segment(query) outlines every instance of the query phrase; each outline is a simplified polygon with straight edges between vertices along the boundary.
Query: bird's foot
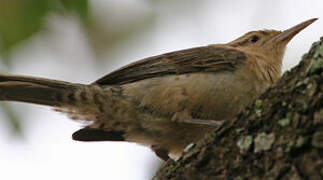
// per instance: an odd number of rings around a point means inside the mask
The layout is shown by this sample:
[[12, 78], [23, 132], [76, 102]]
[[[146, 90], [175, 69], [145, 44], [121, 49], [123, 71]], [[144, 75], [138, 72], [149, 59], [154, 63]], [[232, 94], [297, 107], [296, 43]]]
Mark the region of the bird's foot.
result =
[[224, 121], [211, 120], [207, 119], [185, 119], [176, 121], [177, 122], [188, 123], [190, 124], [205, 125], [219, 127], [223, 125]]

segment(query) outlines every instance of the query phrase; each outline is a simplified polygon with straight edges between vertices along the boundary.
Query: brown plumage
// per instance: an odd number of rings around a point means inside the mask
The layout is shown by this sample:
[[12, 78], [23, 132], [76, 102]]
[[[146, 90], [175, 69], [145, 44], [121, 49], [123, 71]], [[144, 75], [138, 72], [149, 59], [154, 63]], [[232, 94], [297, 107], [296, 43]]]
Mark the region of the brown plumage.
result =
[[73, 139], [81, 141], [126, 141], [140, 143], [151, 147], [160, 158], [167, 160], [169, 155], [177, 158], [189, 143], [198, 141], [207, 133], [213, 130], [223, 121], [233, 117], [262, 93], [265, 89], [278, 80], [281, 74], [281, 65], [285, 47], [292, 37], [317, 19], [311, 19], [282, 32], [274, 30], [252, 31], [233, 41], [226, 44], [217, 44], [178, 51], [148, 58], [138, 61], [113, 72], [89, 85], [77, 84], [40, 78], [4, 75], [0, 75], [0, 100], [15, 101], [20, 101], [51, 106], [56, 110], [65, 113], [73, 119], [89, 121], [89, 125], [73, 134]]

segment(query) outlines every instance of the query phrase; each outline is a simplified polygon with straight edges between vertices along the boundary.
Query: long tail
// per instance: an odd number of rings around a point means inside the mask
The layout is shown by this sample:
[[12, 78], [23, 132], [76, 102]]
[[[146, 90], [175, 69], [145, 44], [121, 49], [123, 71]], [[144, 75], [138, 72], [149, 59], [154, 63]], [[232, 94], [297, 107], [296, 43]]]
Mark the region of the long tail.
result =
[[72, 95], [79, 89], [85, 85], [71, 83], [67, 82], [47, 79], [43, 78], [29, 77], [25, 76], [3, 75], [0, 74], [0, 100], [9, 101], [18, 101], [39, 104], [51, 106], [61, 106], [67, 103], [65, 97]]

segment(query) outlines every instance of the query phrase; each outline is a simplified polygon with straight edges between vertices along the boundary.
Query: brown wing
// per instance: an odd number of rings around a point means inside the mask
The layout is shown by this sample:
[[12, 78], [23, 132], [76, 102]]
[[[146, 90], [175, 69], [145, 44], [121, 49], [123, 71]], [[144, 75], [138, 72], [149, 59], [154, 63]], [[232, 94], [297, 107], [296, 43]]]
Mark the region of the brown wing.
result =
[[222, 47], [210, 46], [204, 46], [200, 47], [177, 51], [151, 57], [135, 62], [113, 72], [94, 82], [101, 85], [119, 85], [137, 81], [149, 78], [157, 77], [174, 74], [180, 74], [196, 72], [206, 72], [222, 70], [234, 70], [237, 64], [242, 63], [246, 58], [245, 54], [239, 51], [232, 49]]

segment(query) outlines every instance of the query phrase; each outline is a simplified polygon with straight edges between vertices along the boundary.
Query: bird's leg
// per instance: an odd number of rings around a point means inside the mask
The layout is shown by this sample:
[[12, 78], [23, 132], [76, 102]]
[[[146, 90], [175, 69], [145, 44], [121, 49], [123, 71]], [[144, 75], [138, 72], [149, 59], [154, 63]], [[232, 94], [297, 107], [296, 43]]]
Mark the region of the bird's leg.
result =
[[218, 127], [222, 126], [222, 125], [224, 121], [215, 120], [207, 119], [200, 119], [192, 118], [189, 112], [185, 110], [184, 111], [178, 112], [173, 115], [171, 120], [172, 122], [181, 123], [195, 124], [200, 125], [205, 125]]
[[205, 125], [211, 126], [218, 127], [219, 127], [223, 125], [224, 121], [211, 120], [207, 119], [184, 119], [176, 122], [180, 122], [192, 124]]

